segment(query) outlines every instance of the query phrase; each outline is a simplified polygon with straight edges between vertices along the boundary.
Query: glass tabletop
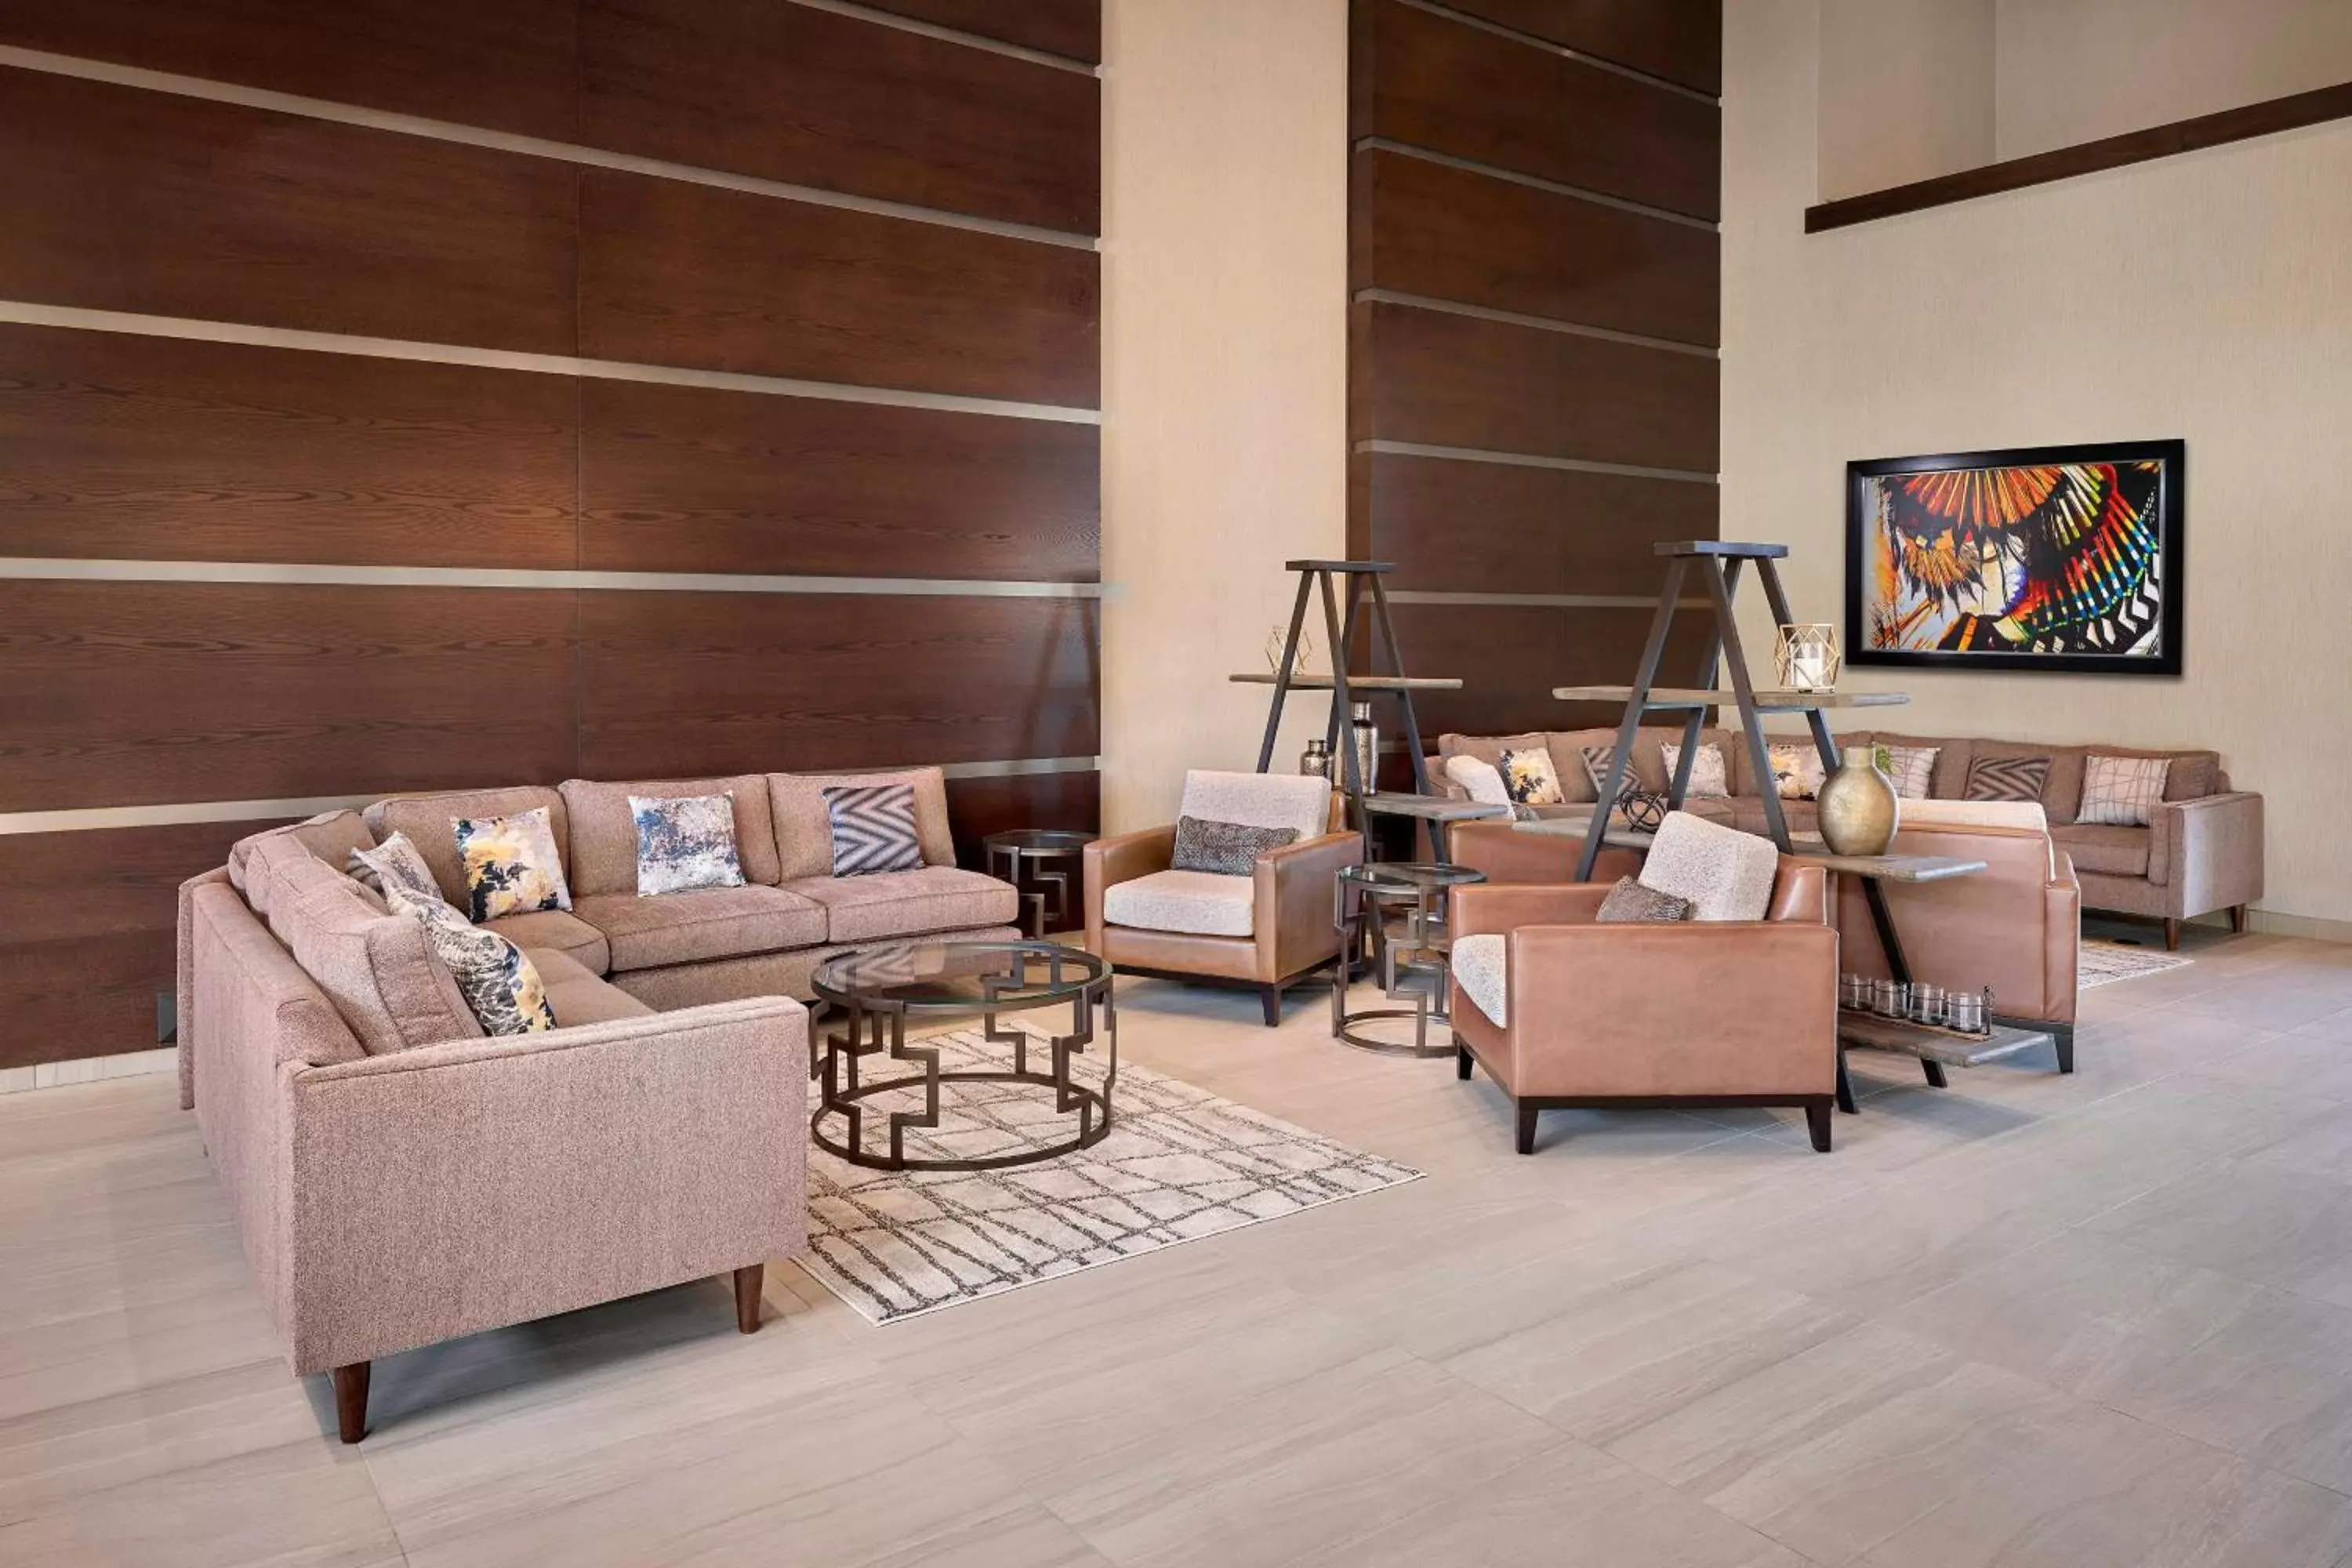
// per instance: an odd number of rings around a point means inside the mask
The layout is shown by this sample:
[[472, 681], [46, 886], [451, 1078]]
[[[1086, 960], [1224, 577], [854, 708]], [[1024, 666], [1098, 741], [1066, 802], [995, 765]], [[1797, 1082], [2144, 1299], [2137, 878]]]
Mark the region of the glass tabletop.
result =
[[1096, 835], [1086, 831], [1038, 828], [1024, 828], [1001, 831], [987, 835], [983, 841], [987, 847], [1019, 850], [1077, 850], [1096, 840]]
[[975, 1009], [988, 1005], [1015, 1008], [1035, 1006], [1075, 998], [1111, 972], [1108, 962], [1083, 950], [1047, 942], [920, 942], [861, 949], [835, 955], [818, 965], [812, 978], [813, 990], [824, 1000], [919, 1009]]
[[1339, 874], [1343, 879], [1372, 890], [1411, 890], [1434, 889], [1484, 882], [1486, 879], [1485, 872], [1463, 866], [1402, 862], [1375, 862], [1344, 868]]

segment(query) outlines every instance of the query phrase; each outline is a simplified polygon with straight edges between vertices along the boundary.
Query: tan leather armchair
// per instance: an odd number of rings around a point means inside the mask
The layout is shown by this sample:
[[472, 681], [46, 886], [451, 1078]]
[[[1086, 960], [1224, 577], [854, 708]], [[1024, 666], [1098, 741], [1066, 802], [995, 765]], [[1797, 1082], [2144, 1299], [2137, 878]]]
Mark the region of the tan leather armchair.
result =
[[[1925, 883], [1881, 883], [1889, 915], [1914, 980], [1954, 989], [1992, 988], [1995, 1018], [2049, 1029], [2054, 1037], [2059, 1071], [2073, 1072], [2081, 895], [2071, 861], [2041, 823], [2040, 807], [2029, 804], [1989, 812], [1979, 802], [1967, 814], [1946, 803], [1909, 801], [1890, 852], [1981, 859], [1989, 865], [1984, 873]], [[1860, 879], [1840, 876], [1833, 907], [1847, 970], [1879, 978], [1890, 972]], [[2009, 818], [1995, 822], [1914, 820], [1937, 811]]]
[[[1325, 831], [1258, 855], [1248, 879], [1171, 871], [1176, 828], [1171, 824], [1098, 839], [1083, 850], [1083, 872], [1087, 946], [1124, 973], [1257, 990], [1267, 1026], [1279, 1026], [1282, 990], [1337, 960], [1342, 941], [1334, 921], [1334, 881], [1339, 869], [1362, 861], [1362, 837], [1352, 831]], [[1249, 781], [1270, 782], [1271, 795], [1294, 798], [1263, 816], [1310, 810], [1312, 826], [1328, 828], [1342, 811], [1325, 785], [1302, 786], [1296, 776], [1197, 773], [1188, 775], [1185, 804], [1192, 815], [1242, 821], [1243, 813], [1200, 790], [1260, 794]], [[1159, 902], [1115, 896], [1113, 889], [1169, 880], [1171, 896]]]
[[[1446, 841], [1449, 857], [1456, 864], [1483, 872], [1490, 883], [1561, 885], [1572, 883], [1584, 840], [1580, 837], [1523, 832], [1513, 820], [1469, 820], [1450, 825]], [[1639, 874], [1643, 858], [1639, 850], [1604, 847], [1597, 858], [1592, 877], [1599, 882], [1612, 882], [1620, 876]]]
[[1839, 966], [1837, 932], [1827, 922], [1826, 881], [1821, 868], [1783, 857], [1766, 920], [1758, 922], [1593, 923], [1609, 885], [1475, 885], [1452, 890], [1448, 913], [1454, 942], [1482, 932], [1507, 933], [1505, 1023], [1495, 1023], [1454, 979], [1450, 999], [1461, 1079], [1481, 1065], [1513, 1099], [1517, 1152], [1532, 1153], [1538, 1113], [1547, 1109], [1763, 1105], [1802, 1107], [1815, 1150], [1829, 1151], [1838, 1064], [1835, 1020]]

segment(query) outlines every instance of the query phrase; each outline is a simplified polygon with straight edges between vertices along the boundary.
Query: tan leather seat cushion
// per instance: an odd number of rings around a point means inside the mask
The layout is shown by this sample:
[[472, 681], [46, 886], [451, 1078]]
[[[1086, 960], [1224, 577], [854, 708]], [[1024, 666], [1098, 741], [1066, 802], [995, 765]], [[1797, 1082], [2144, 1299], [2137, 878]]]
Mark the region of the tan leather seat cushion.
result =
[[559, 788], [569, 812], [570, 837], [565, 848], [568, 882], [573, 895], [636, 894], [637, 830], [629, 803], [631, 797], [680, 798], [731, 795], [738, 860], [746, 881], [774, 886], [781, 878], [766, 775], [752, 774], [693, 780], [604, 783], [578, 779], [565, 781]]
[[366, 825], [380, 842], [394, 831], [402, 832], [414, 843], [440, 886], [445, 897], [463, 913], [471, 905], [456, 843], [454, 823], [460, 818], [483, 818], [518, 815], [543, 806], [549, 809], [551, 830], [569, 877], [569, 815], [560, 792], [541, 786], [443, 793], [374, 802], [362, 814]]
[[784, 889], [823, 906], [828, 921], [825, 941], [849, 942], [1012, 923], [1018, 916], [1020, 896], [1012, 886], [995, 878], [952, 867], [927, 866], [915, 870], [842, 878], [803, 879], [787, 884]]
[[609, 945], [605, 934], [573, 913], [559, 910], [538, 910], [511, 915], [483, 923], [485, 929], [504, 936], [527, 952], [541, 950], [562, 951], [593, 973], [602, 975], [611, 969]]
[[1255, 878], [1169, 869], [1117, 883], [1103, 891], [1103, 915], [1108, 923], [1151, 931], [1208, 936], [1249, 937], [1255, 930]]
[[2122, 877], [2146, 877], [2149, 867], [2154, 831], [2147, 826], [2080, 824], [2061, 826], [2051, 830], [2051, 838], [2070, 856], [2077, 870]]
[[654, 1008], [597, 975], [562, 951], [554, 949], [526, 949], [526, 953], [541, 975], [544, 993], [559, 1028], [654, 1015]]
[[609, 966], [614, 973], [779, 951], [818, 943], [825, 940], [826, 921], [824, 910], [811, 900], [779, 889], [753, 884], [737, 888], [711, 889], [646, 898], [630, 894], [593, 895], [575, 900], [575, 913], [604, 934], [610, 950]]

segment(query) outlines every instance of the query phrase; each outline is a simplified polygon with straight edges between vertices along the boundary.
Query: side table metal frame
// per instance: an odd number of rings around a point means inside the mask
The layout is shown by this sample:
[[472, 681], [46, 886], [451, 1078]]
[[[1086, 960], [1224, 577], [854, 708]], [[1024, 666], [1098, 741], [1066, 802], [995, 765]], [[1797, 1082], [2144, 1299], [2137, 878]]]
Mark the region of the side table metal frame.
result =
[[[1430, 1058], [1454, 1054], [1448, 999], [1450, 942], [1442, 931], [1441, 910], [1447, 888], [1369, 883], [1340, 876], [1334, 877], [1335, 924], [1341, 935], [1342, 950], [1334, 972], [1332, 996], [1332, 1036], [1344, 1043], [1377, 1054]], [[1382, 990], [1391, 1001], [1412, 994], [1414, 1006], [1349, 1010], [1347, 990], [1369, 926]], [[1357, 1033], [1358, 1026], [1378, 1019], [1413, 1019], [1415, 1037], [1412, 1045]], [[1401, 904], [1412, 900], [1402, 937], [1391, 937], [1381, 908], [1384, 902]], [[1429, 984], [1428, 992], [1398, 990], [1399, 954], [1408, 954], [1402, 967], [1416, 981]], [[1440, 1044], [1432, 1045], [1429, 1037], [1433, 1020], [1445, 1029]]]
[[[1015, 889], [1028, 915], [1031, 938], [1045, 940], [1049, 919], [1055, 923], [1052, 929], [1066, 931], [1072, 911], [1071, 890], [1073, 872], [1067, 869], [1047, 870], [1042, 868], [1045, 860], [1082, 858], [1083, 845], [1042, 847], [1000, 842], [992, 836], [983, 842], [986, 868], [991, 875], [998, 875]], [[1027, 884], [1022, 879], [1023, 861], [1030, 862]], [[1048, 894], [1044, 887], [1050, 886], [1052, 914], [1048, 915]], [[1004, 871], [998, 873], [999, 857], [1004, 860]]]

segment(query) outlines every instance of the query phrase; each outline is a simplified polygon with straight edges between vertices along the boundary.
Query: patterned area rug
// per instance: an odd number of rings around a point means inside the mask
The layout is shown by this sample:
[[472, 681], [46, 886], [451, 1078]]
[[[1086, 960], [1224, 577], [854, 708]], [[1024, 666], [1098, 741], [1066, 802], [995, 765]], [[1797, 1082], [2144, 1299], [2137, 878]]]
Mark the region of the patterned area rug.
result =
[[[1137, 1065], [1122, 1063], [1113, 1094], [1113, 1130], [1091, 1148], [1036, 1164], [976, 1173], [873, 1172], [810, 1148], [810, 1252], [799, 1261], [809, 1273], [877, 1325], [901, 1320], [1417, 1179], [1423, 1173], [1341, 1145]], [[1053, 1113], [1051, 1091], [1032, 1085], [960, 1085], [943, 1094], [940, 1127], [908, 1136], [910, 1156], [971, 1158], [1068, 1138], [1075, 1122]], [[969, 1030], [930, 1037], [950, 1068], [1010, 1067], [1011, 1050]], [[887, 1147], [887, 1120], [870, 1113], [865, 1122], [868, 1148]], [[1102, 1062], [1086, 1059], [1075, 1070], [1098, 1086]], [[908, 1092], [898, 1109], [919, 1109], [920, 1095]]]
[[2194, 960], [2178, 953], [2101, 939], [2084, 938], [2078, 950], [2078, 990], [2149, 975], [2189, 965]]

